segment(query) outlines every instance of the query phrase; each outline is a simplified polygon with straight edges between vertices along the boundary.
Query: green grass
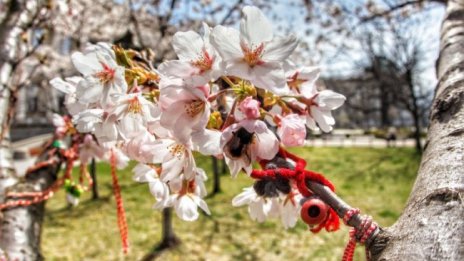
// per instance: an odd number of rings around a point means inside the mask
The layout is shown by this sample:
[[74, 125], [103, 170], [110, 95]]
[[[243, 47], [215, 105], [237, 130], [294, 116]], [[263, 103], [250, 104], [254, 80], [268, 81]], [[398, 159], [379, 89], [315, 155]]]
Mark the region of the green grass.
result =
[[[250, 220], [246, 208], [232, 208], [231, 199], [245, 187], [252, 184], [252, 180], [244, 175], [232, 180], [227, 174], [221, 180], [224, 192], [206, 200], [212, 212], [212, 217], [202, 215], [197, 222], [185, 222], [174, 217], [174, 227], [183, 244], [177, 248], [161, 253], [157, 260], [336, 260], [340, 260], [345, 245], [348, 239], [348, 229], [344, 225], [338, 232], [330, 233], [323, 231], [318, 234], [311, 234], [301, 221], [294, 229], [285, 230], [278, 219], [259, 224]], [[150, 194], [146, 184], [139, 184], [132, 181], [131, 167], [119, 173], [129, 226], [130, 253], [126, 256], [122, 254], [116, 219], [115, 203], [111, 191], [111, 179], [108, 166], [102, 163], [97, 166], [101, 199], [97, 201], [90, 200], [90, 193], [84, 194], [80, 205], [73, 209], [67, 209], [63, 191], [59, 192], [48, 202], [42, 241], [43, 253], [48, 260], [139, 260], [155, 248], [161, 237], [160, 212], [150, 209], [155, 200]], [[361, 148], [300, 148], [292, 150], [307, 160], [309, 169], [323, 173], [336, 185], [338, 194], [350, 205], [360, 208], [362, 212], [370, 214], [382, 226], [390, 226], [400, 215], [413, 183], [420, 159], [412, 149], [402, 148], [375, 149]], [[210, 173], [211, 166], [209, 158], [200, 158], [197, 163]], [[364, 260], [362, 248], [357, 248], [355, 260]], [[207, 185], [211, 191], [211, 179]]]

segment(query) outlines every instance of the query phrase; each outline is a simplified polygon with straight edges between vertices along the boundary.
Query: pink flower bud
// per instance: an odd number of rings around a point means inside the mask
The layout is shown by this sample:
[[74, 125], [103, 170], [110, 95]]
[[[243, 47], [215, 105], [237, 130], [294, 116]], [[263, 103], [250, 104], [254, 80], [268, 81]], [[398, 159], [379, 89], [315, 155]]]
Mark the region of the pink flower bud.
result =
[[281, 119], [281, 123], [277, 131], [283, 145], [288, 146], [300, 146], [304, 145], [306, 134], [305, 121], [301, 117], [296, 114], [289, 114]]
[[239, 108], [240, 110], [244, 115], [246, 119], [258, 119], [260, 116], [260, 110], [259, 112], [260, 106], [260, 102], [256, 100], [252, 99], [252, 97], [248, 96], [241, 102]]

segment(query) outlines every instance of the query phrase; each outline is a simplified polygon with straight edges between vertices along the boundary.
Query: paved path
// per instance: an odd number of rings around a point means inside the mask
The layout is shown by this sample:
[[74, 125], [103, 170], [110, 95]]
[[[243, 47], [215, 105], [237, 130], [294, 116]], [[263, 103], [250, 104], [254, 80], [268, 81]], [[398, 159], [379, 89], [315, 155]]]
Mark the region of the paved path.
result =
[[[383, 148], [388, 147], [388, 142], [384, 139], [380, 139], [369, 136], [356, 136], [348, 138], [342, 137], [331, 137], [328, 139], [320, 139], [322, 138], [314, 139], [310, 139], [305, 142], [305, 146], [322, 147], [368, 147]], [[414, 147], [415, 143], [414, 139], [406, 139], [393, 141], [390, 144], [391, 147]], [[421, 143], [424, 144], [425, 140]]]
[[[320, 138], [307, 140], [305, 143], [306, 146], [315, 147], [368, 147], [383, 148], [388, 146], [386, 140], [374, 138], [370, 136], [354, 136], [349, 138], [333, 136], [329, 136], [329, 138], [325, 139]], [[45, 134], [14, 142], [12, 145], [14, 151], [21, 152], [27, 157], [23, 159], [15, 159], [13, 164], [18, 175], [23, 176], [26, 170], [35, 163], [37, 157], [31, 157], [28, 153], [30, 149], [41, 145], [53, 135], [51, 134]], [[391, 147], [414, 147], [415, 143], [413, 139], [405, 139], [392, 142]]]

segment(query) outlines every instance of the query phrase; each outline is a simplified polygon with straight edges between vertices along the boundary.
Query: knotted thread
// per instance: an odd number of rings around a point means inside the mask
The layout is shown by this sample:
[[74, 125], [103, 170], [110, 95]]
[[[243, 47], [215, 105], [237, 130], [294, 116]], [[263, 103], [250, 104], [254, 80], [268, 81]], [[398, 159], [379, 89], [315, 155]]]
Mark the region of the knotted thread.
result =
[[[255, 179], [274, 179], [278, 176], [289, 180], [293, 180], [295, 183], [299, 192], [305, 197], [309, 197], [313, 195], [306, 185], [306, 181], [316, 182], [328, 187], [330, 190], [335, 191], [334, 185], [321, 174], [311, 171], [305, 169], [307, 163], [305, 160], [289, 152], [282, 148], [280, 148], [278, 154], [281, 157], [287, 160], [289, 159], [295, 162], [295, 168], [293, 169], [284, 168], [264, 169], [269, 161], [264, 160], [258, 161], [263, 169], [259, 170], [254, 169], [250, 176]], [[317, 226], [310, 229], [310, 232], [317, 233], [324, 228], [330, 232], [335, 231], [339, 229], [339, 219], [337, 213], [331, 207], [329, 210], [329, 214], [326, 220], [322, 222]]]
[[124, 254], [127, 254], [128, 250], [128, 229], [125, 211], [121, 194], [121, 190], [118, 181], [116, 170], [116, 158], [115, 154], [113, 150], [111, 150], [110, 160], [113, 190], [115, 198], [117, 210], [117, 214], [118, 226], [120, 234], [121, 241]]
[[[357, 242], [363, 245], [366, 241], [379, 226], [373, 221], [371, 216], [361, 216], [362, 220], [358, 228], [354, 228], [354, 227], [350, 229], [349, 234], [350, 239], [345, 248], [343, 256], [342, 261], [352, 261]], [[355, 208], [348, 210], [345, 214], [343, 218], [345, 225], [348, 225], [348, 223], [353, 216], [359, 214], [360, 210]], [[366, 260], [370, 260], [370, 253], [366, 247]]]
[[[15, 207], [24, 206], [28, 206], [39, 203], [43, 201], [47, 200], [52, 197], [55, 193], [64, 183], [65, 178], [69, 175], [72, 170], [73, 163], [75, 159], [74, 157], [68, 157], [66, 165], [65, 176], [56, 180], [50, 187], [42, 191], [24, 192], [8, 192], [6, 195], [7, 198], [25, 198], [23, 199], [17, 199], [13, 201], [10, 200], [0, 205], [0, 211], [4, 209]], [[53, 155], [58, 152], [64, 154], [65, 159], [67, 154], [61, 152], [60, 150], [53, 149], [47, 154], [50, 158], [47, 160], [37, 163], [33, 166], [27, 169], [26, 175], [34, 173], [40, 169], [51, 166], [58, 163], [58, 159]]]

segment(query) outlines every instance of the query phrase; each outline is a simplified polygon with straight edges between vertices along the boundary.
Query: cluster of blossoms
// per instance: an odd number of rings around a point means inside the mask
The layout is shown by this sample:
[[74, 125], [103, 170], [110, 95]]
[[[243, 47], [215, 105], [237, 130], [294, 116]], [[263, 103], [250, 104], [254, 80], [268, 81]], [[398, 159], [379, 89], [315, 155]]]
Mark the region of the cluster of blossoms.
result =
[[[259, 9], [249, 6], [244, 7], [239, 30], [222, 26], [211, 28], [204, 24], [202, 35], [192, 31], [175, 33], [172, 44], [179, 60], [165, 61], [155, 69], [142, 53], [105, 44], [89, 45], [84, 51], [72, 54], [72, 62], [82, 76], [63, 79], [56, 78], [51, 81], [52, 85], [66, 94], [66, 105], [72, 119], [55, 116], [58, 133], [66, 133], [72, 128], [85, 135], [80, 146], [79, 159], [86, 162], [92, 157], [103, 159], [115, 158], [119, 167], [125, 167], [129, 159], [137, 161], [138, 165], [134, 169], [134, 181], [146, 182], [156, 201], [154, 208], [159, 209], [173, 207], [180, 218], [189, 221], [195, 220], [199, 217], [198, 207], [209, 214], [208, 206], [203, 199], [206, 194], [205, 185], [206, 173], [195, 164], [194, 151], [220, 158], [224, 157], [233, 177], [242, 171], [251, 176], [253, 162], [271, 161], [283, 147], [304, 145], [307, 128], [330, 132], [335, 122], [330, 112], [341, 106], [346, 98], [342, 95], [328, 90], [318, 91], [315, 83], [319, 75], [318, 67], [297, 67], [289, 58], [299, 43], [294, 36], [280, 37], [273, 34], [272, 25]], [[260, 222], [273, 217], [280, 218], [286, 228], [295, 226], [303, 197], [293, 180], [268, 180], [257, 180], [255, 184], [233, 199], [233, 206], [248, 205], [250, 216]]]

